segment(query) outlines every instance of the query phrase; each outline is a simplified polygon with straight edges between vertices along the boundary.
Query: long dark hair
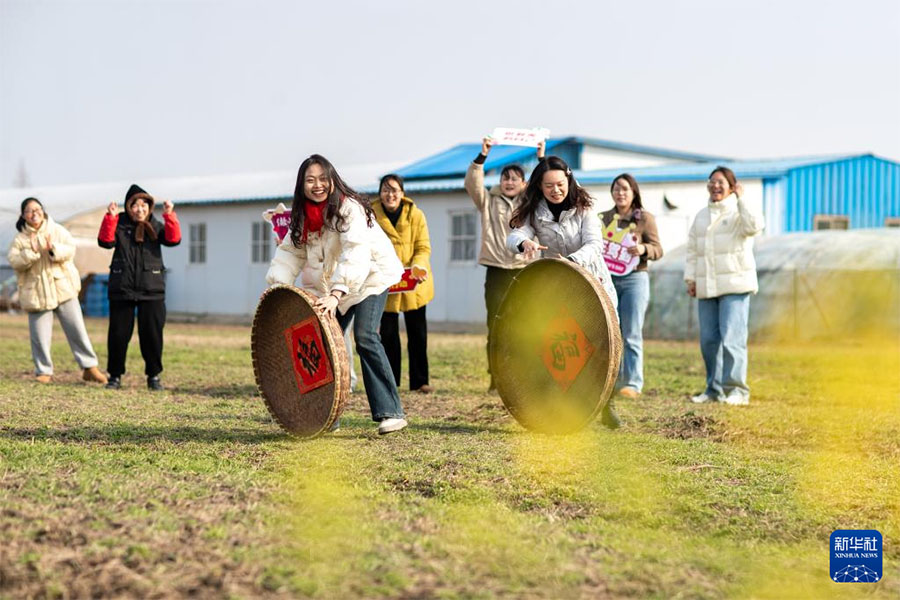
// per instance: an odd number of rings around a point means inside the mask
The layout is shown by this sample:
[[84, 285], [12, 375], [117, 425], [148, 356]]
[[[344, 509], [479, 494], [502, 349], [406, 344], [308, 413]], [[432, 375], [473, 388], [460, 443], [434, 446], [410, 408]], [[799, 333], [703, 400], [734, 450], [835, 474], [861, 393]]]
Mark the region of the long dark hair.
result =
[[22, 201], [20, 208], [20, 215], [16, 223], [16, 229], [20, 232], [24, 230], [27, 223], [24, 218], [24, 211], [26, 207], [29, 203], [34, 202], [38, 204], [41, 208], [44, 213], [44, 220], [46, 220], [49, 216], [44, 210], [42, 203], [36, 198], [33, 197], [29, 197]]
[[321, 166], [331, 182], [333, 189], [326, 200], [325, 219], [325, 226], [335, 231], [345, 232], [347, 227], [346, 220], [340, 213], [341, 202], [345, 198], [350, 198], [358, 202], [364, 209], [368, 226], [372, 226], [374, 222], [374, 214], [367, 197], [353, 190], [339, 175], [330, 161], [318, 154], [313, 154], [301, 163], [298, 172], [293, 201], [290, 225], [290, 236], [292, 244], [296, 247], [301, 247], [303, 243], [302, 238], [305, 204], [309, 202], [304, 193], [304, 182], [305, 174], [311, 165], [316, 164]]
[[510, 221], [510, 226], [514, 228], [522, 226], [526, 222], [532, 219], [537, 207], [544, 197], [541, 187], [543, 175], [547, 172], [553, 170], [559, 170], [565, 173], [568, 183], [568, 193], [563, 202], [570, 207], [575, 207], [580, 212], [584, 212], [592, 206], [592, 199], [589, 193], [577, 183], [571, 170], [565, 161], [554, 155], [540, 161], [531, 174], [525, 191], [523, 195], [523, 202], [514, 212]]
[[610, 187], [610, 193], [612, 194], [616, 183], [620, 180], [625, 180], [629, 185], [633, 192], [632, 210], [637, 209], [643, 209], [638, 183], [632, 175], [628, 173], [622, 173], [613, 180]]

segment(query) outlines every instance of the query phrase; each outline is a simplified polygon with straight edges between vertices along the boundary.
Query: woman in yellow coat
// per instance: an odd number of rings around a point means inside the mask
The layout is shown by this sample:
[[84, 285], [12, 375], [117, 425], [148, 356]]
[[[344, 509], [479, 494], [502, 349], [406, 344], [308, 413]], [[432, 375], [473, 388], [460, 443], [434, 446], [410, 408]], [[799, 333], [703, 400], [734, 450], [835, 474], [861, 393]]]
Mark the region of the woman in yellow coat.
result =
[[398, 174], [384, 175], [380, 182], [380, 199], [374, 202], [372, 206], [378, 223], [390, 239], [399, 258], [406, 270], [404, 277], [390, 292], [381, 322], [380, 334], [397, 386], [400, 382], [401, 352], [399, 333], [399, 312], [403, 313], [408, 337], [409, 371], [410, 389], [424, 393], [435, 391], [429, 382], [427, 351], [427, 335], [426, 306], [434, 297], [433, 279], [431, 275], [430, 260], [431, 249], [425, 214], [404, 194], [403, 179]]

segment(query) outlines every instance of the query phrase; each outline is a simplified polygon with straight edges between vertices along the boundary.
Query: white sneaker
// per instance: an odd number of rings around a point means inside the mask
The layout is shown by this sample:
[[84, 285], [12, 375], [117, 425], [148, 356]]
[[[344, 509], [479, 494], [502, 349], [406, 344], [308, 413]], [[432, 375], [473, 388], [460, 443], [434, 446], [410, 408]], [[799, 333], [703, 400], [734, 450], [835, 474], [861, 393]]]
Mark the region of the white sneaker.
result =
[[749, 396], [735, 391], [733, 391], [724, 398], [724, 402], [730, 405], [749, 405]]
[[378, 426], [378, 433], [382, 435], [398, 431], [406, 427], [408, 424], [405, 419], [395, 418], [388, 418], [381, 421]]
[[717, 401], [717, 397], [707, 395], [705, 392], [691, 397], [691, 401], [694, 403], [702, 403], [713, 402]]

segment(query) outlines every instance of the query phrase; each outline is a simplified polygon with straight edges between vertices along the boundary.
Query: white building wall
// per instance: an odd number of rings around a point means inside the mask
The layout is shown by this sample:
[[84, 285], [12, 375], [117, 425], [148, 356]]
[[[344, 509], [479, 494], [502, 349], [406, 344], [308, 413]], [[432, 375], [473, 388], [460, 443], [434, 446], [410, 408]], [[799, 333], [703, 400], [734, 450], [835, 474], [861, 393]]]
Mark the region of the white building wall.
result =
[[[261, 213], [269, 204], [247, 203], [246, 204], [175, 206], [182, 229], [182, 242], [177, 248], [164, 248], [163, 256], [167, 269], [167, 306], [169, 311], [208, 315], [252, 315], [260, 295], [266, 286], [265, 279], [268, 263], [251, 263], [252, 222], [262, 221]], [[190, 264], [190, 224], [206, 223], [206, 263]], [[274, 253], [274, 241], [269, 239], [271, 253]]]
[[614, 150], [589, 146], [585, 145], [582, 150], [581, 157], [581, 170], [597, 170], [621, 168], [628, 168], [633, 169], [637, 168], [670, 164], [679, 164], [688, 162], [682, 159], [668, 158], [639, 153]]
[[[638, 180], [643, 206], [653, 214], [657, 221], [660, 239], [664, 252], [686, 243], [689, 229], [694, 217], [708, 202], [708, 193], [706, 189], [706, 182], [680, 182], [642, 183]], [[741, 180], [744, 190], [744, 198], [755, 210], [762, 211], [762, 180]], [[586, 187], [596, 200], [599, 213], [613, 207], [608, 185], [598, 186], [591, 185]], [[677, 208], [670, 209], [665, 206], [664, 197]]]
[[[264, 278], [269, 264], [251, 264], [252, 222], [261, 221], [261, 212], [271, 206], [261, 203], [176, 206], [182, 227], [183, 243], [174, 249], [164, 249], [164, 259], [167, 266], [167, 304], [170, 311], [200, 314], [248, 316], [253, 314], [260, 294], [266, 288]], [[417, 194], [413, 199], [426, 215], [432, 247], [432, 265], [436, 296], [428, 306], [428, 321], [483, 324], [486, 316], [483, 297], [484, 267], [476, 264], [481, 242], [480, 220], [475, 242], [475, 259], [456, 263], [450, 260], [452, 215], [458, 213], [478, 213], [464, 191], [433, 194]], [[685, 244], [688, 230], [696, 213], [707, 204], [706, 182], [642, 183], [641, 190], [644, 206], [656, 217], [664, 252]], [[207, 260], [205, 264], [189, 264], [190, 224], [207, 223]], [[743, 180], [746, 200], [758, 210], [762, 208], [762, 180]], [[612, 206], [608, 185], [586, 186], [595, 199], [598, 213]], [[665, 208], [664, 195], [676, 209]]]
[[[481, 243], [480, 218], [471, 200], [464, 191], [435, 194], [421, 194], [413, 199], [426, 215], [432, 249], [432, 268], [434, 272], [435, 298], [427, 307], [428, 321], [443, 322], [484, 323], [486, 316], [483, 287], [485, 268], [477, 263]], [[469, 261], [451, 261], [451, 227], [453, 214], [468, 213], [476, 214], [476, 223], [475, 258]]]
[[[167, 306], [170, 311], [206, 315], [248, 316], [253, 314], [259, 297], [266, 287], [264, 279], [268, 264], [251, 264], [252, 223], [261, 220], [261, 212], [270, 205], [260, 203], [177, 206], [184, 241], [178, 247], [164, 250], [164, 260], [167, 267]], [[428, 320], [435, 322], [483, 323], [486, 315], [483, 300], [484, 268], [476, 263], [481, 241], [480, 231], [476, 231], [476, 256], [472, 261], [454, 262], [450, 260], [451, 214], [468, 212], [477, 215], [472, 202], [464, 192], [442, 194], [425, 194], [413, 199], [426, 214], [432, 245], [432, 266], [435, 285], [435, 298], [428, 306]], [[189, 264], [190, 224], [206, 223], [207, 247], [206, 264]]]

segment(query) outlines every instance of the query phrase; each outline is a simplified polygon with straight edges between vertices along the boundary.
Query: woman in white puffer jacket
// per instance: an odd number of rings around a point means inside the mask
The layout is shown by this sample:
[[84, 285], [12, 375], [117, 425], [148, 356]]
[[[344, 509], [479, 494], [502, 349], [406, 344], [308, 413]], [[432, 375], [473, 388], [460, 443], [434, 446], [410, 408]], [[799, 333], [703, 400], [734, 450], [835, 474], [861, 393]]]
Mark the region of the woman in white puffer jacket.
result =
[[299, 274], [299, 285], [319, 297], [313, 308], [327, 317], [336, 318], [345, 332], [353, 319], [357, 353], [360, 358], [364, 384], [373, 420], [379, 423], [377, 432], [385, 434], [401, 430], [407, 425], [392, 371], [378, 333], [389, 287], [401, 280], [403, 268], [389, 239], [377, 224], [368, 200], [351, 189], [340, 177], [330, 162], [315, 153], [301, 164], [294, 193], [289, 234], [277, 249], [266, 277], [268, 284], [294, 284]]
[[741, 197], [743, 190], [732, 171], [719, 165], [710, 175], [707, 187], [710, 195], [708, 205], [697, 214], [689, 231], [684, 277], [689, 295], [698, 299], [701, 353], [706, 367], [706, 390], [691, 399], [697, 403], [720, 400], [733, 405], [749, 404], [749, 388], [747, 384], [747, 350], [749, 295], [758, 292], [756, 266], [753, 254], [753, 237], [764, 229], [763, 216], [750, 210]]

